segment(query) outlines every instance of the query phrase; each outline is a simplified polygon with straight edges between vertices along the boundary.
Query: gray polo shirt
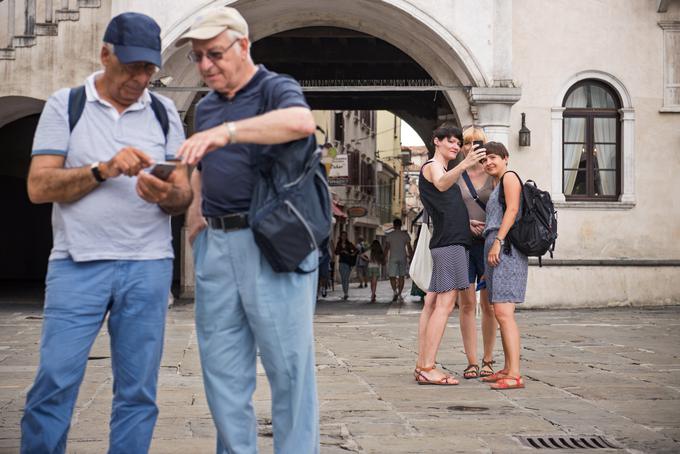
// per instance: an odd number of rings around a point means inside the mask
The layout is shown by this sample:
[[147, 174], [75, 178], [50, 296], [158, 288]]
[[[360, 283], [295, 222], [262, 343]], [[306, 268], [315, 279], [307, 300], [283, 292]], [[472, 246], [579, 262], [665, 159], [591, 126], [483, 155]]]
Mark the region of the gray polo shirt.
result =
[[[80, 200], [70, 203], [54, 203], [52, 212], [53, 246], [49, 260], [71, 258], [75, 261], [110, 260], [148, 260], [174, 257], [171, 241], [170, 217], [155, 204], [148, 203], [137, 195], [135, 188], [137, 178], [122, 175], [104, 182]], [[101, 98], [95, 88], [94, 82], [100, 71], [89, 76], [85, 83], [87, 100], [83, 113], [73, 131], [69, 133], [68, 114], [69, 88], [58, 90], [48, 100], [40, 117], [33, 143], [32, 155], [60, 155], [65, 157], [65, 168], [81, 167], [99, 161], [108, 161], [123, 147], [132, 146], [144, 151], [156, 162], [171, 159], [185, 138], [181, 121], [173, 102], [167, 98], [158, 96], [168, 112], [169, 128], [167, 143], [160, 124], [152, 111], [150, 94], [146, 90], [141, 98], [120, 114], [111, 104]]]

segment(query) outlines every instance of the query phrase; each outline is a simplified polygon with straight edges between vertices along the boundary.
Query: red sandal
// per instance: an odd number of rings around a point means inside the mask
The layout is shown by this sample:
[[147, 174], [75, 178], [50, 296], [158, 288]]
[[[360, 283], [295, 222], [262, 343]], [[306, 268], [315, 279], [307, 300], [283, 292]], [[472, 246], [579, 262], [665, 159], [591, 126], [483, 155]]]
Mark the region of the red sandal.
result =
[[494, 383], [501, 379], [506, 377], [508, 372], [508, 370], [504, 369], [501, 370], [496, 372], [490, 375], [481, 378], [481, 381], [487, 383]]
[[514, 377], [510, 376], [506, 376], [499, 379], [489, 387], [494, 390], [499, 390], [520, 389], [525, 388], [525, 384], [523, 378], [520, 376]]

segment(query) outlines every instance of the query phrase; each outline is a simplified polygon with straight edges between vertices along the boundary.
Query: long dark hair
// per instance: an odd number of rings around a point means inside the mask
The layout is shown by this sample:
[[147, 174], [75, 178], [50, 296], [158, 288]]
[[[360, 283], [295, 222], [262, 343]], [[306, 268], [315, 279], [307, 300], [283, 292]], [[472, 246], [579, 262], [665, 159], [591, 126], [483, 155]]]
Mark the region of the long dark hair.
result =
[[370, 259], [372, 262], [383, 263], [384, 261], [384, 253], [380, 243], [378, 240], [374, 240], [371, 244], [370, 251]]

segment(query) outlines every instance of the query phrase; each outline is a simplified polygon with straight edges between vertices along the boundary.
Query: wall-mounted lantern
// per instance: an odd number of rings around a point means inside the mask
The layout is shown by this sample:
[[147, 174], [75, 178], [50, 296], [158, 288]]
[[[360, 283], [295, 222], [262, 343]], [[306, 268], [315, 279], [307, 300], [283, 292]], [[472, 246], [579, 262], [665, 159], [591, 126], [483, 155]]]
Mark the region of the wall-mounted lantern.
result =
[[519, 131], [519, 146], [526, 147], [530, 146], [531, 142], [531, 134], [530, 130], [526, 127], [525, 120], [525, 113], [521, 113], [522, 121], [521, 129]]

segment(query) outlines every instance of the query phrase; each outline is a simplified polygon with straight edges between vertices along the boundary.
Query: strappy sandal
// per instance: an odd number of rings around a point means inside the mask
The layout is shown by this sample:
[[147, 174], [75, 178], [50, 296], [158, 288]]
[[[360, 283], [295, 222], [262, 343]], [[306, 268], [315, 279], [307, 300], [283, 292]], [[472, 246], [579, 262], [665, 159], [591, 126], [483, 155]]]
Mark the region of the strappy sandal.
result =
[[478, 365], [476, 364], [469, 364], [463, 373], [463, 377], [466, 379], [475, 379], [479, 377], [480, 375], [480, 370]]
[[416, 382], [420, 385], [429, 385], [452, 386], [460, 384], [454, 377], [445, 374], [441, 379], [437, 380], [432, 380], [423, 374], [423, 372], [429, 372], [437, 368], [434, 364], [433, 366], [429, 367], [416, 368], [418, 374], [416, 378]]
[[487, 361], [483, 359], [482, 362], [482, 367], [478, 375], [482, 378], [490, 376], [494, 374], [495, 372], [492, 366], [494, 363], [495, 365], [495, 360], [491, 360]]
[[490, 386], [491, 389], [496, 390], [523, 389], [525, 385], [523, 378], [520, 376], [514, 377], [510, 376], [506, 376], [499, 379], [495, 383]]
[[494, 383], [503, 378], [507, 377], [508, 370], [504, 369], [501, 370], [496, 372], [491, 375], [481, 378], [481, 381], [487, 383]]

